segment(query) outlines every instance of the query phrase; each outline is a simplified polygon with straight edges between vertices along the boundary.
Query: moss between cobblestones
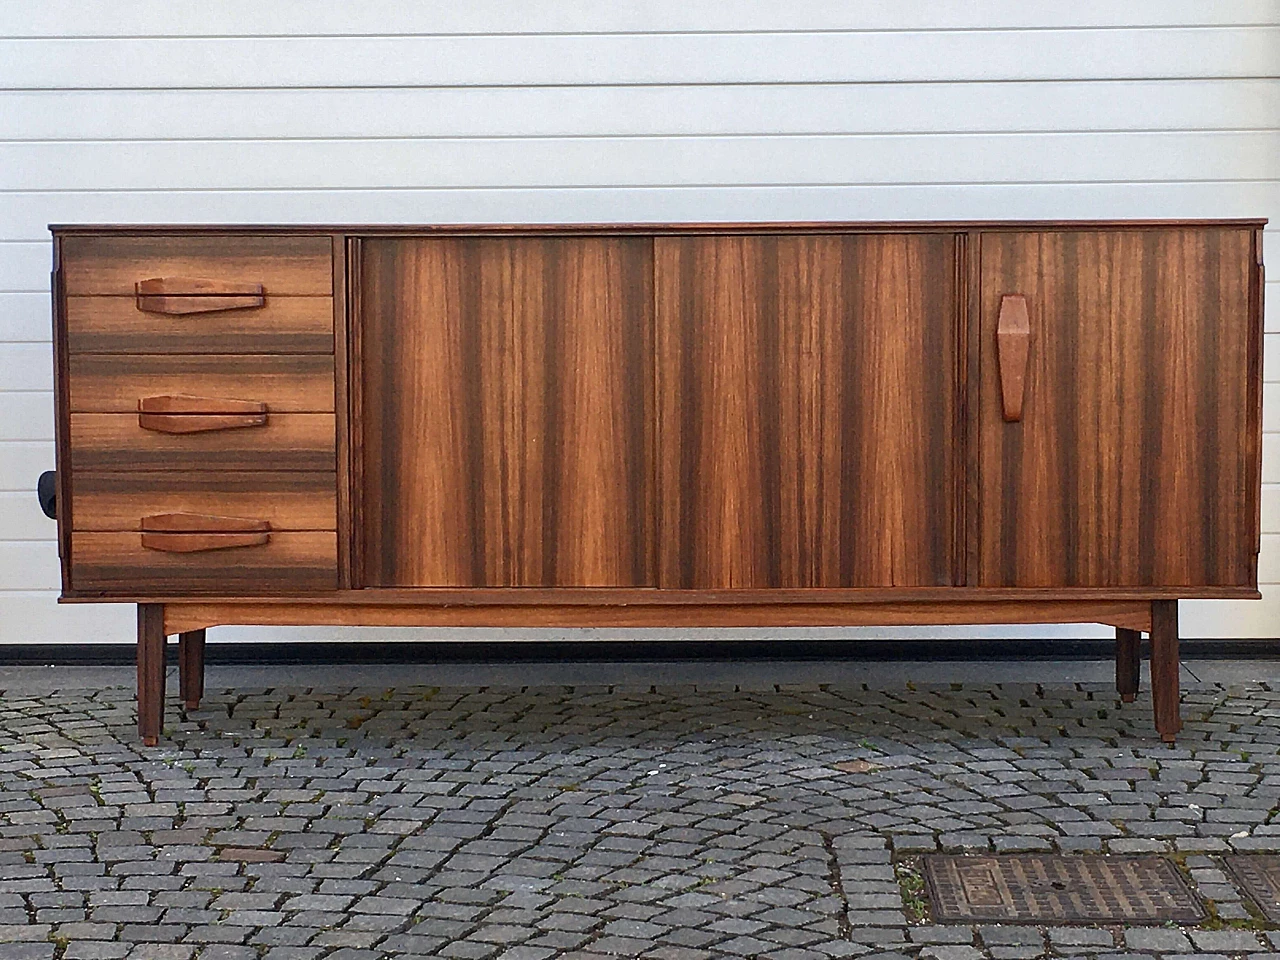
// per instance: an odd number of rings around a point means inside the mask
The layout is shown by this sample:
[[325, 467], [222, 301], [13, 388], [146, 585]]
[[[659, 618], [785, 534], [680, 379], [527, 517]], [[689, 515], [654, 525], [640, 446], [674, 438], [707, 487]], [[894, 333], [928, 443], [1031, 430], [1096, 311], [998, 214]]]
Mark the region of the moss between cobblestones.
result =
[[[1181, 929], [1193, 929], [1212, 930], [1235, 929], [1262, 931], [1280, 929], [1280, 925], [1273, 923], [1266, 918], [1257, 907], [1242, 891], [1241, 903], [1244, 909], [1251, 915], [1247, 918], [1225, 919], [1219, 915], [1216, 902], [1210, 899], [1202, 897], [1208, 917], [1198, 925], [1184, 925]], [[1198, 891], [1199, 887], [1194, 880], [1187, 862], [1188, 854], [1182, 851], [1171, 851], [1164, 855], [1175, 864], [1192, 888]]]
[[928, 912], [924, 894], [925, 882], [918, 857], [895, 861], [894, 866], [895, 874], [902, 897], [904, 913], [911, 924], [922, 924], [928, 922]]

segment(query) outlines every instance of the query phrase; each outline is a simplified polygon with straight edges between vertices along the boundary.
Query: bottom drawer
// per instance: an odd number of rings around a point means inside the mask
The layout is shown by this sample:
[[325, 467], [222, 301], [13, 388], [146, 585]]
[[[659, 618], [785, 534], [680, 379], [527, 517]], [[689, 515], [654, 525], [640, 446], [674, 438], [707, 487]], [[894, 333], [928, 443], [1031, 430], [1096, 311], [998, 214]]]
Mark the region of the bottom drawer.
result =
[[192, 552], [170, 552], [144, 547], [142, 532], [111, 532], [75, 531], [71, 539], [71, 585], [75, 591], [102, 591], [131, 596], [178, 593], [195, 593], [234, 596], [254, 594], [276, 594], [337, 589], [337, 537], [334, 531], [271, 531], [264, 543], [220, 549], [205, 549]]

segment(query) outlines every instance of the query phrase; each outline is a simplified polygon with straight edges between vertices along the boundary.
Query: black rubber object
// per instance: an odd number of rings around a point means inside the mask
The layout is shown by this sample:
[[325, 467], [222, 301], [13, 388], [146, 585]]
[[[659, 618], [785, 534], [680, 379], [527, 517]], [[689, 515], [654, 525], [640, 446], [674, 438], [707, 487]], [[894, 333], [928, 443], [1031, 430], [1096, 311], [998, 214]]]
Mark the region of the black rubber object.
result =
[[57, 476], [56, 471], [46, 471], [40, 475], [37, 486], [37, 494], [42, 511], [49, 519], [56, 519], [57, 515], [56, 502]]

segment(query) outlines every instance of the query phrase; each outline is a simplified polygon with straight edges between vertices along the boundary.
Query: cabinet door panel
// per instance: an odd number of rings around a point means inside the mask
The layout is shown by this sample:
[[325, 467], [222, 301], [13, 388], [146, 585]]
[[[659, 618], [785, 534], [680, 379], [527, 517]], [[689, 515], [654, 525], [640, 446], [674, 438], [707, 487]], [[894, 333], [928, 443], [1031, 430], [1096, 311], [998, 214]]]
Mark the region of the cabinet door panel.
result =
[[[992, 586], [1248, 585], [1254, 578], [1256, 453], [1250, 362], [1251, 232], [1226, 228], [988, 233], [981, 240], [980, 584]], [[1031, 331], [1022, 420], [1003, 423], [995, 329], [1003, 295], [1025, 295]]]
[[659, 417], [660, 584], [672, 588], [836, 587], [951, 584], [952, 580], [955, 355], [955, 245], [952, 235], [774, 236], [658, 238], [655, 250]]
[[362, 242], [363, 494], [364, 576], [370, 586], [625, 586], [652, 585], [652, 246], [646, 238], [479, 238], [369, 239]]

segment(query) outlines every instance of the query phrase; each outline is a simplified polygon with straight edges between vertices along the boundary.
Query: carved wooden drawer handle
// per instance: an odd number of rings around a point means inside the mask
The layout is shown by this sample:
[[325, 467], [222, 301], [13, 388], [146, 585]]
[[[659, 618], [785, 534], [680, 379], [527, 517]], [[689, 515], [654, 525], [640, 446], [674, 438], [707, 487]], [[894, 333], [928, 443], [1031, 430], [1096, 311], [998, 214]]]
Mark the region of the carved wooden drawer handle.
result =
[[1004, 421], [1016, 422], [1022, 419], [1031, 334], [1026, 296], [1013, 294], [1002, 297], [997, 328], [997, 349]]
[[147, 516], [141, 519], [141, 543], [144, 548], [165, 552], [186, 553], [265, 545], [270, 541], [270, 522], [265, 520], [181, 513]]
[[268, 408], [265, 402], [222, 398], [210, 398], [181, 395], [143, 397], [138, 403], [139, 426], [144, 429], [171, 434], [183, 434], [265, 426], [268, 421]]
[[256, 308], [265, 305], [265, 290], [261, 283], [182, 277], [165, 277], [138, 281], [135, 286], [138, 309], [145, 312], [172, 315], [176, 315]]

